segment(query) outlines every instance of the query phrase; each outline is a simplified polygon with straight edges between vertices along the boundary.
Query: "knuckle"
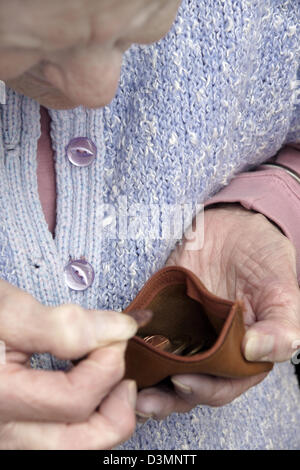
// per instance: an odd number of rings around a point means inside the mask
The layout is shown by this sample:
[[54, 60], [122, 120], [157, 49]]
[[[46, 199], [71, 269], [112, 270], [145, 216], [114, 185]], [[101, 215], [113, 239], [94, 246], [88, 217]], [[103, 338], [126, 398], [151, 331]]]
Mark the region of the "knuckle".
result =
[[71, 353], [73, 350], [78, 348], [78, 345], [83, 333], [81, 327], [84, 323], [85, 312], [83, 308], [79, 305], [75, 304], [65, 304], [54, 308], [51, 312], [52, 318], [55, 324], [60, 326], [57, 329], [57, 343], [64, 347], [68, 351]]
[[124, 366], [124, 354], [122, 349], [116, 346], [116, 347], [109, 345], [100, 349], [101, 361], [101, 363], [103, 367], [109, 369], [113, 369], [115, 372]]
[[218, 388], [212, 392], [210, 399], [209, 405], [213, 407], [220, 407], [225, 405], [231, 402], [232, 400], [232, 392], [231, 388], [228, 392], [228, 389], [224, 387], [220, 388]]
[[286, 237], [283, 240], [284, 247], [287, 253], [292, 259], [296, 259], [296, 248], [292, 242]]
[[80, 394], [76, 399], [76, 397], [72, 399], [71, 404], [70, 402], [65, 410], [64, 408], [64, 419], [69, 422], [83, 422], [87, 420], [92, 413], [94, 408], [92, 403], [86, 398], [83, 400], [84, 395]]
[[59, 316], [60, 314], [62, 320], [67, 321], [77, 321], [79, 317], [81, 320], [83, 309], [80, 305], [73, 303], [67, 303], [69, 304], [64, 304], [59, 306], [59, 307], [54, 308], [58, 311], [59, 311]]
[[114, 349], [109, 348], [109, 354], [105, 355], [105, 359], [102, 364], [102, 367], [105, 367], [106, 371], [112, 375], [115, 379], [117, 381], [118, 381], [123, 377], [125, 370], [125, 361], [124, 357], [121, 352], [122, 351], [117, 351]]
[[120, 381], [123, 376], [125, 372], [125, 361], [124, 357], [121, 353], [121, 351], [117, 351], [112, 348], [104, 348], [100, 350], [97, 357], [97, 361], [93, 360], [89, 360], [91, 368], [90, 381], [89, 385], [95, 388], [99, 389], [103, 388], [107, 384], [111, 384]]
[[92, 414], [98, 404], [97, 389], [95, 387], [91, 388], [91, 386], [84, 381], [74, 382], [70, 381], [69, 386], [63, 391], [62, 395], [56, 397], [56, 400], [54, 406], [56, 415], [59, 415], [60, 421], [71, 422], [75, 422], [86, 421], [88, 417]]
[[290, 282], [283, 281], [279, 282], [274, 281], [269, 283], [268, 290], [268, 295], [276, 301], [276, 304], [285, 308], [286, 311], [294, 311], [298, 300], [298, 298], [295, 298], [295, 290], [294, 286], [290, 284]]

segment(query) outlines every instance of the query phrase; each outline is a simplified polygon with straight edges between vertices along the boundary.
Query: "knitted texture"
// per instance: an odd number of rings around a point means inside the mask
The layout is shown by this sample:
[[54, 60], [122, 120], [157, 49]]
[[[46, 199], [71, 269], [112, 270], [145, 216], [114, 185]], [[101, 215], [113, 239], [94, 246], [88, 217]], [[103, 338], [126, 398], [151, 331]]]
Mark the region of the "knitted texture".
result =
[[[71, 110], [48, 110], [51, 117], [51, 137], [55, 158], [57, 201], [57, 217], [54, 240], [48, 229], [38, 195], [36, 153], [38, 140], [41, 134], [39, 104], [7, 87], [6, 104], [0, 106], [0, 277], [32, 294], [42, 303], [53, 306], [71, 302], [93, 309], [122, 310], [131, 302], [148, 278], [163, 265], [177, 241], [181, 239], [186, 226], [176, 226], [173, 238], [153, 238], [151, 230], [155, 221], [161, 234], [166, 206], [169, 214], [174, 204], [191, 204], [193, 216], [197, 206], [227, 184], [237, 174], [260, 164], [276, 153], [284, 143], [300, 141], [300, 112], [295, 96], [300, 50], [299, 30], [300, 2], [295, 0], [183, 0], [175, 22], [167, 36], [155, 44], [144, 46], [133, 45], [125, 54], [118, 90], [112, 102], [103, 108], [90, 110], [81, 106]], [[152, 421], [138, 428], [133, 438], [119, 448], [174, 449], [225, 448], [300, 448], [297, 422], [300, 418], [300, 399], [292, 367], [288, 364], [277, 366], [264, 382], [231, 404], [219, 409], [200, 406], [183, 415], [174, 414], [162, 422]], [[95, 279], [91, 287], [83, 291], [70, 290], [64, 281], [63, 270], [69, 259], [82, 257], [91, 263], [95, 271]], [[65, 149], [71, 138], [87, 136], [97, 145], [98, 155], [92, 165], [82, 168], [70, 164]], [[138, 237], [109, 239], [105, 217], [132, 211], [127, 233], [138, 233]], [[45, 353], [32, 356], [33, 368], [66, 369], [69, 364]], [[144, 217], [145, 204], [156, 207], [154, 221]], [[119, 230], [123, 220], [118, 217], [116, 226]], [[274, 405], [274, 389], [278, 400]]]

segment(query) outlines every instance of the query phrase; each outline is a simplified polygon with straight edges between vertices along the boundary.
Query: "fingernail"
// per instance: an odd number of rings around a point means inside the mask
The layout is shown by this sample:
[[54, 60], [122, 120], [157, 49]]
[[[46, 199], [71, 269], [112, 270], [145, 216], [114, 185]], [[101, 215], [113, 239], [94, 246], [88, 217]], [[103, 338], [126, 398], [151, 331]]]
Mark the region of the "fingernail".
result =
[[172, 383], [174, 384], [175, 388], [179, 389], [179, 391], [184, 393], [187, 394], [192, 394], [193, 392], [191, 387], [187, 385], [183, 384], [180, 382], [176, 380], [171, 378]]
[[137, 396], [137, 386], [135, 381], [134, 380], [130, 380], [128, 383], [127, 388], [127, 400], [131, 407], [134, 408], [135, 408]]
[[275, 338], [271, 335], [267, 335], [249, 334], [248, 339], [245, 346], [245, 356], [247, 360], [252, 361], [269, 361], [269, 355], [272, 351], [274, 346]]
[[153, 312], [150, 310], [132, 310], [134, 311], [126, 312], [126, 315], [128, 315], [132, 317], [137, 323], [139, 327], [144, 326], [151, 320], [153, 316]]
[[149, 419], [153, 417], [153, 414], [152, 413], [150, 414], [143, 413], [139, 411], [136, 410], [135, 412], [137, 417], [137, 421], [140, 422], [144, 423], [145, 422]]

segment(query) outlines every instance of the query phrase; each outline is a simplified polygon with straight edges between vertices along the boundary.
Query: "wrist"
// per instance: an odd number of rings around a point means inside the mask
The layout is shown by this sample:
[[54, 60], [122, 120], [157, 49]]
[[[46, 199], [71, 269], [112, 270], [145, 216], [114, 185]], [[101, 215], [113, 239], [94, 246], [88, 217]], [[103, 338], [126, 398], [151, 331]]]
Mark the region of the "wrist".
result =
[[205, 207], [205, 212], [209, 211], [214, 209], [219, 211], [223, 210], [224, 214], [229, 213], [241, 214], [241, 215], [246, 213], [251, 214], [259, 214], [267, 219], [267, 221], [271, 223], [282, 235], [286, 237], [286, 235], [278, 224], [268, 217], [260, 212], [249, 208], [244, 207], [240, 202], [233, 202], [235, 203], [229, 202], [217, 202]]

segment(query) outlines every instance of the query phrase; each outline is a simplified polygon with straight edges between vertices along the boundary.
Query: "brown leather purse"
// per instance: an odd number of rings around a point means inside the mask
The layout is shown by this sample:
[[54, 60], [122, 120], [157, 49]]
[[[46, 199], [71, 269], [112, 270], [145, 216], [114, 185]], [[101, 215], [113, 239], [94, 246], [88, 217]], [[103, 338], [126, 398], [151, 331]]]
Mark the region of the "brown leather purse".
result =
[[[126, 353], [126, 369], [125, 378], [135, 379], [139, 389], [155, 385], [175, 374], [201, 373], [230, 378], [238, 378], [255, 375], [272, 369], [273, 364], [269, 362], [249, 362], [242, 356], [241, 345], [245, 330], [243, 318], [244, 304], [242, 300], [231, 301], [220, 298], [208, 291], [196, 275], [186, 268], [174, 266], [160, 268], [146, 283], [135, 298], [123, 312], [125, 313], [140, 309], [149, 309], [154, 313], [150, 322], [139, 329], [136, 336], [129, 341]], [[162, 350], [144, 339], [158, 335], [165, 337], [171, 344], [176, 345], [184, 344], [184, 350], [178, 354]], [[190, 351], [187, 356], [183, 351]]]

